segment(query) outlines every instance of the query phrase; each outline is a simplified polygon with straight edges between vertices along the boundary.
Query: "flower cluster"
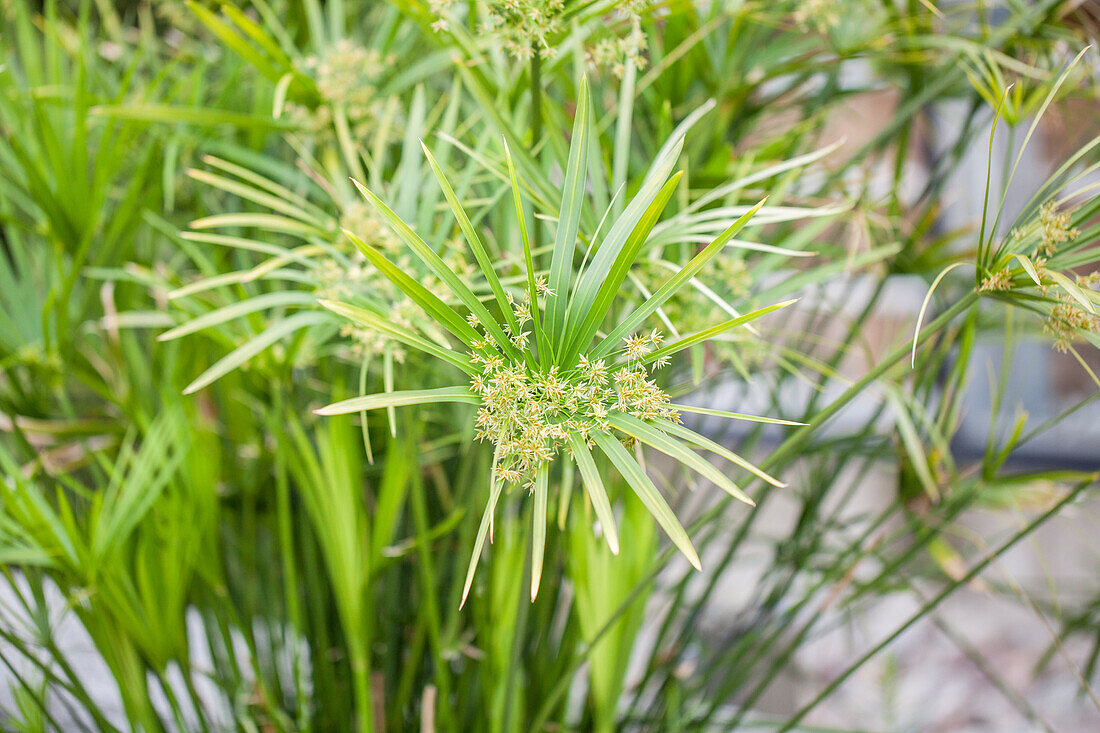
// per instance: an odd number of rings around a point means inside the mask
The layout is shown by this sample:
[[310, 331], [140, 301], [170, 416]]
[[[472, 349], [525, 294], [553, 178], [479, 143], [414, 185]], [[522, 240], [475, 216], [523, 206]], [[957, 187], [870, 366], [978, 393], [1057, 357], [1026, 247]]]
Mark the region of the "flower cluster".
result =
[[[314, 272], [317, 283], [314, 292], [319, 299], [349, 302], [368, 301], [384, 306], [387, 320], [405, 329], [418, 331], [417, 322], [424, 320], [421, 308], [379, 271], [369, 264], [362, 252], [353, 249], [343, 258], [327, 257], [319, 262]], [[346, 207], [340, 220], [341, 226], [380, 251], [406, 273], [415, 273], [420, 269], [399, 239], [366, 202], [355, 202]], [[404, 361], [406, 353], [404, 347], [389, 336], [371, 329], [347, 323], [341, 329], [341, 336], [350, 340], [352, 353], [357, 358], [369, 359], [389, 350], [398, 362]], [[448, 241], [442, 258], [471, 287], [476, 279], [476, 268], [463, 257], [461, 242]], [[423, 286], [434, 292], [446, 292], [444, 285], [434, 274], [424, 273], [418, 279]], [[345, 247], [348, 240], [341, 234], [334, 239], [334, 247]]]
[[610, 68], [614, 75], [621, 78], [630, 64], [637, 69], [643, 68], [646, 62], [644, 55], [648, 43], [646, 34], [642, 31], [639, 14], [627, 12], [630, 30], [625, 35], [602, 38], [588, 53], [592, 66], [599, 68]]
[[[1071, 211], [1058, 211], [1055, 202], [1051, 201], [1041, 205], [1037, 225], [1039, 240], [1030, 253], [1041, 283], [1039, 287], [1042, 295], [1056, 302], [1044, 321], [1044, 331], [1055, 337], [1054, 348], [1063, 353], [1068, 351], [1072, 342], [1078, 339], [1082, 331], [1100, 331], [1100, 318], [1087, 310], [1062, 287], [1058, 286], [1049, 275], [1046, 266], [1049, 258], [1057, 252], [1059, 245], [1072, 241], [1079, 236], [1079, 231], [1071, 226]], [[1100, 270], [1084, 276], [1076, 275], [1076, 286], [1083, 292], [1100, 282]], [[1007, 271], [990, 278], [998, 285], [1007, 278]], [[1017, 230], [1011, 234], [1016, 239], [1022, 239], [1025, 232]]]
[[[1044, 294], [1051, 296], [1051, 290], [1059, 302], [1053, 307], [1044, 324], [1044, 330], [1055, 337], [1054, 348], [1063, 353], [1068, 351], [1071, 343], [1079, 338], [1081, 331], [1093, 331], [1100, 332], [1100, 317], [1086, 311], [1080, 304], [1061, 289], [1054, 289], [1049, 286], [1043, 286]], [[1089, 289], [1100, 282], [1100, 271], [1095, 271], [1085, 276], [1077, 276], [1076, 285], [1083, 290]]]
[[978, 292], [985, 293], [1009, 290], [1012, 285], [1012, 281], [1008, 267], [988, 276], [983, 279], [978, 288]]
[[334, 108], [342, 109], [356, 137], [365, 137], [371, 124], [378, 116], [383, 101], [378, 97], [378, 79], [393, 59], [384, 58], [377, 50], [365, 48], [347, 39], [336, 41], [322, 56], [308, 56], [303, 63], [304, 70], [313, 76], [322, 101], [321, 105], [313, 109], [289, 101], [285, 107], [288, 119], [313, 133], [328, 133], [332, 128]]
[[[472, 376], [470, 388], [482, 398], [476, 419], [477, 439], [491, 441], [497, 449], [497, 476], [507, 482], [532, 487], [537, 469], [555, 457], [572, 435], [590, 443], [593, 432], [612, 432], [609, 416], [615, 411], [647, 420], [662, 418], [679, 422], [679, 414], [670, 404], [669, 396], [652, 381], [642, 359], [661, 343], [661, 333], [654, 331], [649, 334], [626, 338], [622, 364], [614, 365], [582, 355], [573, 369], [563, 370], [554, 365], [545, 371], [534, 370], [502, 353], [488, 337], [474, 343], [470, 356], [473, 363], [482, 365], [483, 373]], [[530, 303], [526, 301], [513, 307], [521, 333], [508, 333], [516, 343], [530, 317]]]
[[[536, 53], [545, 58], [553, 54], [556, 39], [566, 28], [566, 19], [579, 3], [571, 3], [566, 0], [495, 0], [479, 4], [484, 10], [479, 29], [480, 35], [496, 37], [505, 50], [521, 61], [530, 60]], [[630, 30], [624, 34], [602, 38], [589, 49], [588, 57], [594, 66], [610, 68], [620, 77], [629, 63], [640, 69], [644, 64], [643, 54], [647, 46], [646, 36], [641, 27], [641, 18], [649, 4], [649, 0], [623, 0], [616, 3], [614, 20], [624, 22]], [[451, 12], [458, 3], [454, 0], [431, 0], [432, 11], [439, 19], [435, 25], [438, 30], [446, 30]]]
[[1079, 234], [1078, 230], [1069, 228], [1071, 214], [1067, 211], [1058, 212], [1054, 202], [1048, 202], [1040, 208], [1040, 225], [1042, 233], [1042, 238], [1035, 256], [1048, 257], [1053, 254], [1059, 244], [1075, 239]]
[[404, 248], [400, 240], [392, 231], [379, 217], [374, 209], [367, 202], [360, 200], [347, 205], [344, 209], [340, 219], [341, 228], [353, 232], [361, 239], [378, 249], [389, 257], [394, 256], [402, 252]]
[[838, 0], [800, 0], [797, 7], [792, 16], [795, 23], [806, 30], [814, 30], [824, 33], [839, 23], [841, 6]]
[[[545, 58], [553, 52], [552, 38], [562, 30], [566, 4], [564, 0], [496, 0], [482, 4], [486, 11], [479, 30], [481, 34], [497, 37], [505, 49], [518, 59], [527, 60], [537, 51]], [[441, 19], [436, 22], [436, 28], [441, 31], [447, 27], [446, 17], [456, 3], [452, 0], [431, 0], [432, 12]]]
[[[346, 264], [331, 257], [321, 261], [314, 272], [317, 282], [314, 292], [319, 299], [353, 302], [368, 298], [383, 298], [390, 302], [388, 320], [405, 328], [413, 328], [413, 319], [419, 316], [420, 310], [413, 302], [394, 287], [391, 282], [370, 265], [359, 252], [348, 253]], [[403, 361], [405, 356], [404, 348], [388, 336], [372, 329], [358, 326], [349, 322], [341, 325], [340, 336], [349, 341], [352, 354], [357, 359], [370, 359], [390, 349], [398, 362]]]

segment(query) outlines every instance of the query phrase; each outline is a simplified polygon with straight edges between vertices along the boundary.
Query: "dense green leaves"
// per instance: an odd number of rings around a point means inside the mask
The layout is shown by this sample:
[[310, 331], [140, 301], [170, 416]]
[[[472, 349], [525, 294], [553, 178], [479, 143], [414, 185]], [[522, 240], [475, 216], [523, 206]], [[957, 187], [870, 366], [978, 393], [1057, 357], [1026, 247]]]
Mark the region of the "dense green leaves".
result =
[[[659, 348], [657, 336], [629, 336], [704, 269], [763, 206], [764, 200], [747, 210], [638, 307], [613, 312], [629, 273], [641, 260], [649, 236], [680, 183], [682, 173], [672, 174], [688, 128], [706, 109], [687, 121], [663, 147], [631, 201], [602, 234], [599, 226], [582, 269], [575, 273], [573, 263], [584, 203], [590, 129], [587, 82], [582, 79], [580, 100], [574, 122], [547, 282], [537, 273], [511, 154], [505, 149], [517, 228], [522, 238], [526, 299], [521, 307], [505, 289], [488, 251], [448, 177], [427, 148], [421, 147], [503, 319], [500, 323], [432, 247], [377, 196], [357, 181], [356, 187], [421, 264], [450, 288], [451, 295], [470, 310], [470, 319], [464, 319], [445, 302], [368, 243], [346, 229], [345, 234], [394, 285], [470, 348], [471, 386], [365, 395], [316, 410], [326, 416], [388, 407], [451, 401], [478, 404], [479, 437], [509, 447], [494, 482], [525, 483], [534, 501], [531, 597], [536, 596], [542, 571], [551, 465], [558, 452], [571, 451], [613, 549], [617, 544], [611, 510], [598, 473], [584, 443], [594, 440], [691, 563], [698, 567], [698, 557], [669, 506], [637, 462], [608, 443], [621, 437], [635, 438], [708, 477], [735, 498], [752, 503], [735, 483], [693, 452], [689, 444], [710, 449], [776, 486], [780, 483], [739, 456], [661, 416], [648, 401], [643, 408], [626, 406], [638, 390], [661, 393], [646, 377], [645, 363], [663, 364], [670, 356], [788, 305], [792, 300], [758, 309]], [[586, 371], [588, 395], [568, 410], [574, 417], [560, 418], [558, 376]], [[592, 419], [608, 409], [597, 403], [608, 368], [594, 361], [606, 357], [625, 364], [614, 373], [619, 397], [608, 416]], [[380, 326], [400, 341], [460, 366], [458, 357], [412, 334]], [[554, 439], [549, 433], [515, 438], [534, 411], [542, 420], [549, 409], [558, 412], [545, 428], [562, 434]], [[517, 379], [532, 379], [542, 387], [524, 387], [498, 404], [488, 397], [493, 390], [510, 388]], [[346, 304], [325, 302], [327, 307], [364, 323], [374, 318]], [[592, 341], [609, 317], [617, 320], [606, 337]], [[529, 477], [511, 467], [514, 455], [520, 455]], [[492, 337], [495, 347], [480, 339], [479, 327]], [[545, 310], [540, 305], [540, 286], [545, 290]], [[479, 363], [486, 367], [483, 377], [473, 370]], [[628, 342], [620, 356], [612, 354], [624, 341]], [[472, 566], [480, 556], [480, 545], [473, 555]], [[464, 598], [473, 576], [470, 568]], [[529, 321], [535, 333], [523, 331]], [[585, 389], [574, 381], [571, 390]]]

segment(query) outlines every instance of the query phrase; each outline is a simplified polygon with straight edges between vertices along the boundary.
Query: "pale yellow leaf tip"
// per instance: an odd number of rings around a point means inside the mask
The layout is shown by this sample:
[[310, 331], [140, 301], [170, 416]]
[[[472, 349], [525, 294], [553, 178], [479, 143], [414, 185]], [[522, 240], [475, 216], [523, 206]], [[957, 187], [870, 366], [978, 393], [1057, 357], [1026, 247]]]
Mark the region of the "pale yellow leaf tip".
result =
[[343, 414], [347, 414], [333, 409], [338, 403], [333, 403], [313, 410], [312, 413], [320, 416], [330, 416]]
[[353, 177], [349, 177], [353, 184], [362, 195], [369, 200], [375, 198], [371, 192], [361, 183], [354, 178]]

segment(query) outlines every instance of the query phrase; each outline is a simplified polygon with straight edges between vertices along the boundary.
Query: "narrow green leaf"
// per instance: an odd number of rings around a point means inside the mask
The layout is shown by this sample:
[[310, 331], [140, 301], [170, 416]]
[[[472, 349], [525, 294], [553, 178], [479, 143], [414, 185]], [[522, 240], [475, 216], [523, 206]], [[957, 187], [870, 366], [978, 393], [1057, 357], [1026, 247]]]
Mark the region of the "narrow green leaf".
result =
[[749, 221], [765, 202], [766, 197], [739, 218], [717, 238], [699, 253], [608, 335], [597, 347], [592, 356], [596, 358], [605, 356], [617, 346], [621, 339], [634, 331], [650, 315], [684, 285], [732, 239]]
[[317, 300], [311, 293], [296, 291], [278, 291], [243, 300], [198, 316], [157, 336], [157, 341], [169, 341], [200, 330], [221, 324], [247, 314], [276, 307], [311, 305]]
[[464, 355], [445, 348], [418, 335], [366, 309], [340, 302], [322, 299], [317, 301], [325, 308], [368, 328], [381, 332], [399, 342], [427, 353], [450, 363], [468, 374], [479, 373], [481, 370], [470, 363], [469, 359]]
[[[677, 173], [650, 198], [647, 191], [639, 193], [612, 227], [606, 240], [601, 244], [591, 265], [582, 276], [570, 303], [568, 328], [569, 334], [575, 334], [564, 351], [564, 366], [572, 366], [572, 361], [592, 339], [618, 296], [623, 282], [634, 264], [650, 232], [658, 220], [682, 177], [682, 173]], [[634, 222], [634, 227], [625, 240], [620, 235], [619, 224]], [[649, 202], [635, 222], [636, 203]]]
[[262, 253], [278, 257], [283, 257], [309, 268], [313, 268], [317, 265], [306, 257], [299, 254], [297, 250], [252, 239], [204, 232], [185, 231], [178, 234], [181, 238], [186, 240]]
[[582, 79], [570, 145], [569, 157], [565, 175], [549, 278], [549, 286], [552, 291], [547, 300], [547, 327], [552, 346], [556, 349], [560, 346], [564, 335], [573, 261], [584, 198], [589, 139], [588, 134], [589, 95], [587, 79]]
[[[385, 394], [390, 395], [395, 393], [395, 384], [393, 350], [392, 346], [388, 346], [383, 353], [383, 387]], [[396, 411], [395, 406], [391, 403], [386, 406], [386, 413], [390, 428], [390, 433], [392, 438], [397, 438]]]
[[612, 413], [609, 419], [614, 427], [676, 460], [705, 477], [728, 493], [731, 497], [755, 507], [755, 502], [744, 493], [737, 485], [714, 466], [684, 445], [653, 426], [631, 415], [620, 413]]
[[603, 531], [612, 554], [619, 554], [619, 543], [615, 520], [602, 480], [588, 447], [579, 436], [570, 433], [569, 442], [574, 458], [580, 471], [581, 477]]
[[542, 326], [537, 294], [535, 269], [531, 245], [520, 190], [513, 159], [506, 138], [503, 139], [510, 185], [513, 193], [513, 200], [521, 236], [524, 258], [532, 324], [540, 365], [544, 368], [548, 366], [549, 348], [547, 336]]
[[160, 414], [143, 436], [140, 448], [128, 462], [116, 464], [114, 480], [104, 496], [99, 515], [92, 531], [91, 550], [99, 558], [121, 547], [130, 534], [147, 514], [163, 491], [169, 484], [186, 455], [184, 443], [182, 410], [177, 406]]
[[[437, 208], [438, 197], [435, 191], [424, 186], [423, 166], [416, 151], [418, 147], [426, 151], [422, 138], [425, 131], [426, 101], [423, 85], [417, 85], [414, 90], [412, 101], [407, 110], [404, 122], [404, 136], [398, 168], [390, 180], [393, 191], [394, 211], [407, 222], [415, 222], [418, 227], [421, 220], [417, 218], [418, 212], [422, 217], [425, 213], [417, 209], [427, 208], [431, 215], [422, 231], [430, 231]], [[372, 180], [382, 177], [382, 173], [373, 171]], [[375, 161], [372, 168], [378, 168], [382, 161]]]
[[[351, 181], [364, 197], [383, 217], [390, 228], [429, 268], [478, 319], [487, 332], [497, 343], [505, 353], [514, 357], [518, 356], [518, 352], [504, 333], [497, 321], [468, 287], [450, 267], [443, 261], [441, 257], [383, 202], [358, 181]], [[474, 339], [479, 338], [467, 323], [467, 330], [475, 334]]]
[[570, 461], [565, 461], [562, 465], [562, 470], [558, 500], [557, 525], [559, 530], [562, 531], [566, 530], [569, 508], [571, 504], [574, 482], [576, 465]]
[[537, 595], [541, 579], [544, 559], [547, 519], [548, 487], [550, 462], [543, 462], [537, 470], [534, 493], [533, 530], [531, 587], [531, 600], [534, 601]]
[[697, 554], [686, 532], [667, 503], [637, 462], [614, 436], [597, 430], [592, 437], [596, 443], [620, 473], [675, 545], [697, 570], [701, 570], [701, 565]]
[[911, 357], [911, 367], [915, 367], [915, 359], [919, 334], [928, 305], [935, 290], [938, 285], [947, 274], [954, 269], [969, 263], [957, 262], [943, 269], [933, 281], [925, 297], [919, 312], [914, 333]]
[[940, 492], [930, 470], [926, 453], [923, 446], [922, 441], [910, 416], [899, 398], [892, 390], [888, 390], [887, 395], [895, 416], [895, 425], [911, 464], [923, 488], [928, 496], [934, 503], [940, 499]]
[[[682, 140], [671, 149], [667, 159], [655, 161], [638, 192], [622, 214], [614, 222], [606, 237], [600, 244], [590, 265], [580, 278], [570, 303], [571, 319], [587, 318], [597, 297], [602, 295], [605, 302], [609, 289], [614, 296], [650, 232], [657, 221], [682, 175], [678, 174], [668, 179], [683, 144]], [[612, 271], [611, 284], [606, 284]], [[602, 317], [606, 310], [597, 314]]]
[[1013, 255], [1020, 263], [1029, 276], [1034, 281], [1036, 285], [1041, 287], [1042, 284], [1036, 269], [1030, 259], [1025, 255], [1017, 253]]
[[441, 402], [479, 404], [481, 399], [465, 386], [454, 386], [434, 389], [412, 390], [366, 395], [345, 400], [314, 410], [317, 415], [328, 416], [352, 413], [382, 408]]
[[519, 326], [504, 291], [490, 256], [445, 175], [427, 146], [421, 140], [421, 147], [452, 211], [477, 261], [482, 273], [494, 295], [498, 306], [512, 329], [513, 333], [519, 333]]
[[686, 427], [669, 420], [659, 420], [657, 424], [661, 430], [689, 443], [714, 453], [734, 463], [772, 485], [779, 488], [785, 488], [786, 484], [774, 478], [743, 458], [717, 443], [693, 431]]
[[1087, 52], [1092, 48], [1091, 44], [1079, 50], [1073, 60], [1069, 62], [1049, 90], [1043, 102], [1036, 112], [1011, 169], [1005, 186], [1005, 190], [1002, 194], [1002, 206], [1008, 188], [1023, 157], [1030, 140], [1040, 123], [1048, 107], [1054, 100], [1073, 70]]
[[215, 126], [222, 125], [245, 129], [253, 128], [283, 130], [293, 129], [293, 125], [286, 121], [275, 119], [269, 116], [250, 115], [202, 107], [183, 107], [160, 104], [148, 103], [127, 105], [102, 105], [91, 108], [90, 113], [97, 116], [153, 122], [172, 123], [181, 123], [199, 126]]
[[672, 403], [672, 407], [681, 412], [687, 412], [753, 422], [791, 426], [803, 426], [808, 423], [805, 423], [748, 414], [732, 412], [676, 403]]
[[238, 347], [217, 362], [191, 383], [183, 390], [183, 394], [191, 394], [203, 388], [246, 362], [278, 341], [298, 330], [328, 321], [330, 317], [325, 314], [314, 311], [297, 313], [275, 323], [257, 336]]
[[[369, 419], [366, 411], [359, 412], [360, 424], [360, 430], [367, 459], [370, 465], [374, 466], [374, 459], [373, 448], [370, 437], [369, 424]], [[360, 365], [358, 386], [360, 394], [365, 394], [367, 390], [367, 379], [370, 363], [370, 359], [363, 359]], [[373, 536], [377, 547], [382, 540], [377, 534]]]
[[503, 485], [497, 474], [497, 468], [499, 457], [499, 448], [494, 454], [490, 476], [490, 496], [488, 501], [479, 526], [465, 580], [459, 608], [463, 607], [469, 593], [487, 533], [489, 529], [501, 491]]
[[187, 0], [186, 4], [205, 26], [226, 45], [255, 67], [258, 71], [270, 81], [275, 82], [281, 76], [281, 72], [273, 66], [269, 59], [259, 52], [253, 47], [228, 24], [223, 21], [212, 11], [193, 0]]
[[1095, 314], [1096, 310], [1091, 301], [1079, 287], [1061, 272], [1050, 270], [1046, 272], [1051, 278], [1089, 313]]
[[789, 170], [810, 165], [820, 159], [825, 157], [835, 151], [843, 144], [844, 140], [838, 140], [824, 148], [778, 163], [709, 191], [691, 203], [685, 210], [688, 213], [703, 209], [713, 202], [718, 201], [748, 186], [778, 175]]
[[480, 339], [480, 336], [457, 312], [419, 282], [390, 261], [376, 249], [345, 228], [344, 232], [375, 267], [444, 328], [468, 345]]
[[312, 214], [278, 196], [258, 190], [253, 186], [206, 171], [192, 168], [187, 170], [187, 175], [193, 179], [279, 212], [283, 215], [319, 229], [327, 226], [328, 222], [319, 219]]
[[268, 231], [306, 236], [314, 236], [321, 237], [330, 236], [325, 231], [305, 222], [273, 214], [249, 213], [233, 213], [206, 217], [192, 221], [190, 225], [192, 229], [202, 229], [226, 227], [252, 227]]
[[243, 12], [232, 4], [226, 3], [221, 6], [222, 11], [243, 31], [256, 42], [284, 69], [291, 67], [292, 61], [280, 47], [278, 42], [268, 34], [266, 28], [256, 23]]
[[726, 321], [692, 335], [683, 338], [656, 350], [646, 356], [644, 362], [649, 363], [663, 357], [669, 356], [698, 343], [706, 341], [718, 334], [735, 327], [750, 322], [770, 313], [795, 303], [798, 299], [793, 299], [758, 309], [747, 314]]
[[[627, 167], [631, 145], [631, 137], [637, 69], [636, 65], [627, 63], [622, 79], [616, 113], [615, 142], [612, 165], [612, 190], [617, 191], [625, 186]], [[621, 213], [624, 205], [622, 199], [614, 198], [611, 204], [617, 217]]]
[[292, 282], [313, 284], [308, 277], [296, 270], [281, 270], [282, 265], [289, 263], [287, 258], [275, 257], [249, 270], [231, 272], [200, 279], [170, 291], [166, 294], [167, 300], [174, 300], [199, 293], [226, 286], [252, 282], [264, 279], [278, 279]]

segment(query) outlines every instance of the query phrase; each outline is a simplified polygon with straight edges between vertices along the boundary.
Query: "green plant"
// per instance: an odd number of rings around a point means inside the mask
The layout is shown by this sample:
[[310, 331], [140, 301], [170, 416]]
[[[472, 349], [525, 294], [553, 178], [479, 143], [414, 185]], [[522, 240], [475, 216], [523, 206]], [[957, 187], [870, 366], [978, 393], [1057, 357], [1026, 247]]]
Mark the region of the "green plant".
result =
[[[515, 169], [509, 157], [509, 174], [522, 243], [526, 290], [520, 299], [505, 291], [489, 253], [441, 169], [425, 147], [425, 152], [502, 316], [492, 314], [438, 255], [367, 188], [359, 188], [392, 229], [469, 311], [465, 318], [349, 230], [345, 231], [370, 262], [470, 352], [465, 358], [408, 331], [389, 328], [395, 339], [439, 358], [469, 375], [469, 386], [393, 392], [348, 400], [317, 411], [326, 415], [429, 402], [466, 402], [479, 405], [477, 437], [495, 444], [490, 495], [463, 594], [465, 598], [503, 484], [523, 485], [534, 500], [532, 599], [537, 593], [541, 574], [552, 458], [567, 447], [573, 455], [613, 553], [618, 551], [617, 531], [604, 488], [589, 451], [596, 446], [609, 459], [679, 548], [697, 568], [700, 562], [690, 541], [653, 484], [611, 431], [616, 431], [667, 454], [701, 472], [732, 495], [752, 503], [736, 485], [691, 450], [705, 447], [778, 486], [775, 480], [730, 451], [683, 426], [667, 395], [649, 377], [647, 365], [664, 366], [673, 354], [790, 303], [761, 308], [663, 346], [659, 330], [636, 334], [653, 314], [730, 241], [764, 203], [752, 207], [637, 308], [618, 315], [604, 337], [596, 334], [611, 311], [619, 290], [681, 178], [669, 175], [682, 143], [672, 138], [621, 215], [609, 223], [606, 236], [578, 236], [588, 153], [588, 93], [583, 83], [549, 268], [536, 269]], [[367, 326], [380, 327], [379, 318], [368, 312], [328, 301], [326, 306]], [[586, 239], [585, 268], [575, 268], [574, 259]]]
[[[910, 628], [936, 622], [1029, 725], [1047, 722], [938, 611], [962, 591], [1019, 602], [1057, 629], [1046, 663], [1096, 614], [1055, 584], [1031, 595], [986, 573], [1004, 552], [1095, 490], [1091, 466], [1021, 466], [1019, 449], [1097, 400], [1091, 392], [1042, 423], [1011, 412], [1012, 349], [1023, 339], [1059, 345], [1087, 370], [1096, 338], [1096, 242], [1095, 139], [1073, 154], [1017, 217], [1005, 192], [1019, 160], [990, 150], [986, 226], [943, 228], [953, 178], [995, 114], [1032, 138], [1034, 115], [1096, 98], [1096, 85], [1080, 64], [1055, 73], [1084, 37], [1054, 2], [987, 6], [868, 3], [842, 17], [834, 3], [460, 3], [255, 0], [245, 3], [11, 2], [2, 7], [13, 33], [0, 35], [0, 447], [0, 663], [12, 691], [0, 727], [16, 730], [494, 730], [808, 729], [843, 686]], [[915, 604], [795, 705], [779, 711], [769, 701], [818, 636], [898, 596]], [[993, 418], [980, 456], [956, 450], [967, 394], [991, 339], [1009, 355], [991, 381]], [[898, 273], [932, 283], [920, 315], [882, 329]], [[833, 131], [855, 105], [894, 89], [880, 126], [845, 144]], [[962, 112], [929, 146], [926, 126], [948, 102]], [[108, 671], [93, 681], [73, 628]], [[974, 513], [1004, 521], [1005, 530], [971, 530]]]

